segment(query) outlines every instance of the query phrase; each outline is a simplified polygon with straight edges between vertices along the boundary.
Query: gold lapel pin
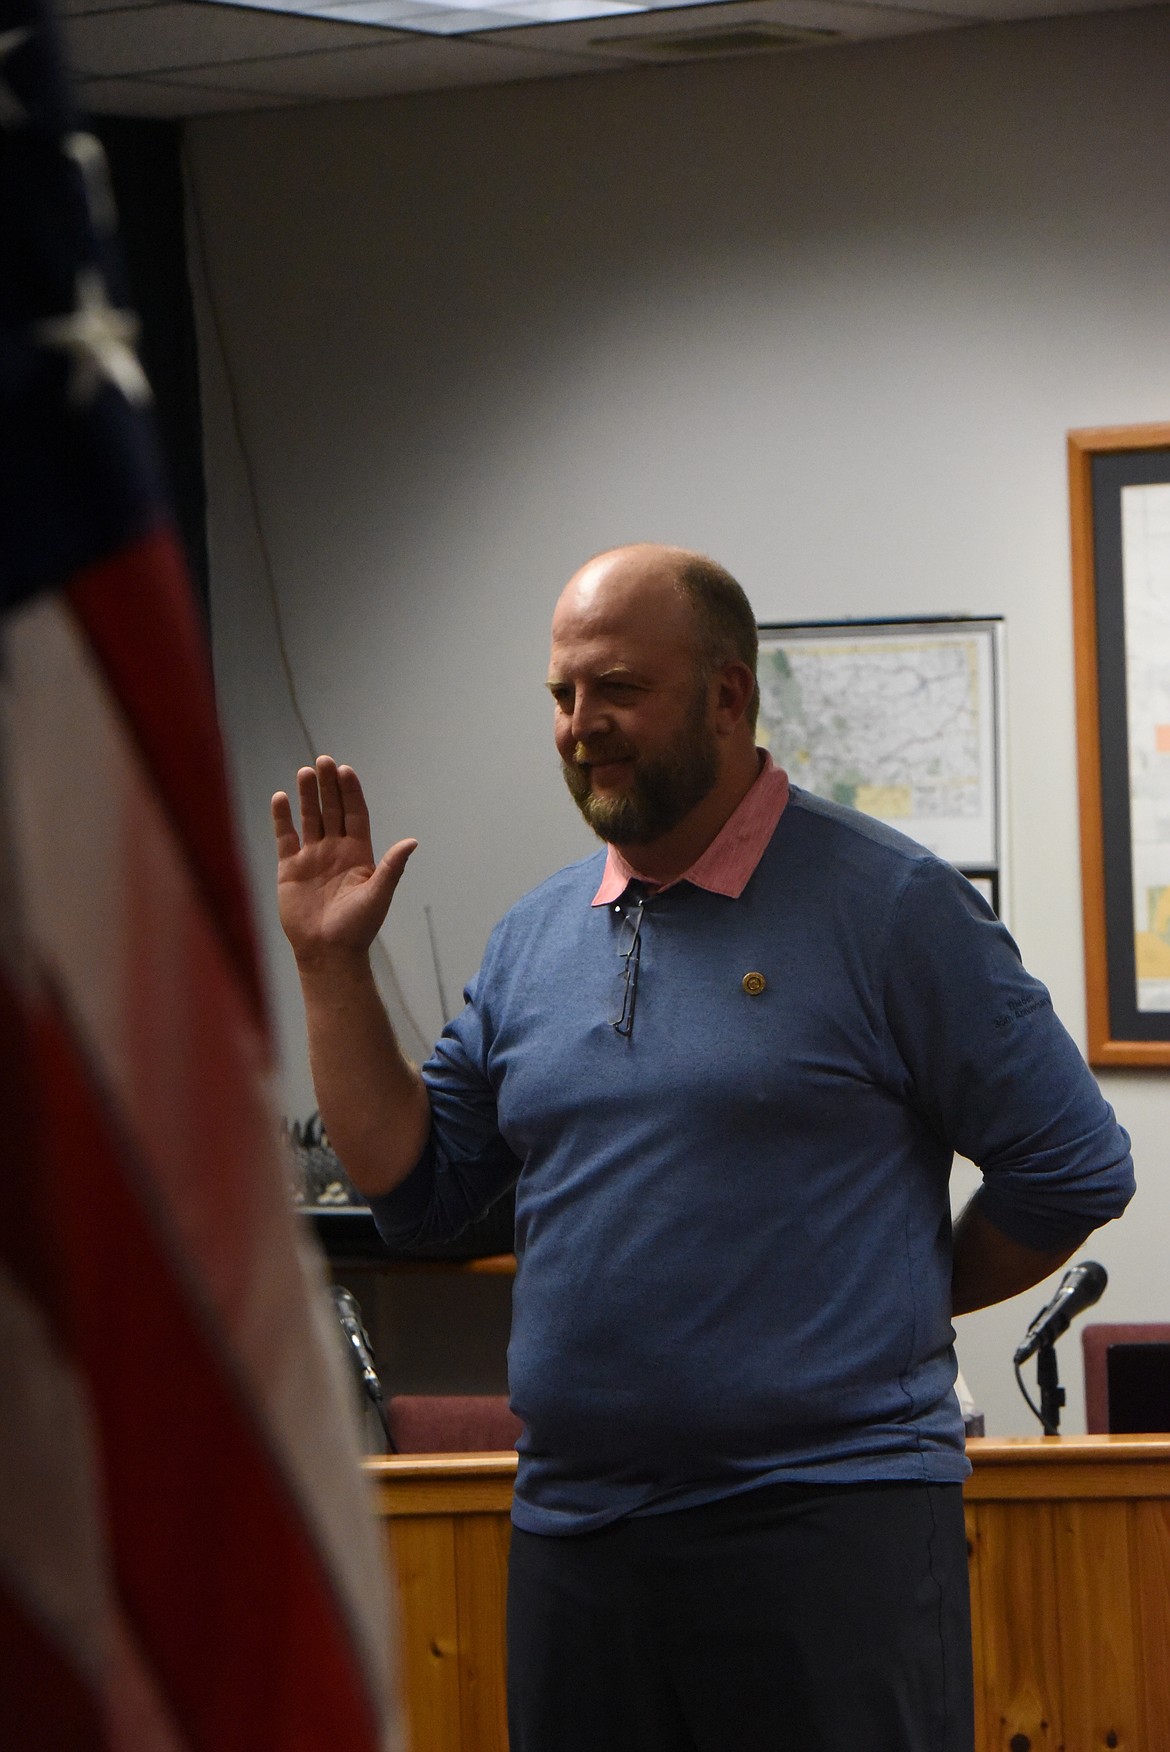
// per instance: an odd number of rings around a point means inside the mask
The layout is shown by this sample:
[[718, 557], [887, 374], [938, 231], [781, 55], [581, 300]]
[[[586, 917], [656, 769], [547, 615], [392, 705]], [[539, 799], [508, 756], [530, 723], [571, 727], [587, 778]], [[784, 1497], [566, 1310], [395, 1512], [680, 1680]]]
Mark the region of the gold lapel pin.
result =
[[766, 979], [759, 971], [749, 971], [742, 977], [742, 990], [749, 995], [758, 995], [764, 991], [766, 986]]

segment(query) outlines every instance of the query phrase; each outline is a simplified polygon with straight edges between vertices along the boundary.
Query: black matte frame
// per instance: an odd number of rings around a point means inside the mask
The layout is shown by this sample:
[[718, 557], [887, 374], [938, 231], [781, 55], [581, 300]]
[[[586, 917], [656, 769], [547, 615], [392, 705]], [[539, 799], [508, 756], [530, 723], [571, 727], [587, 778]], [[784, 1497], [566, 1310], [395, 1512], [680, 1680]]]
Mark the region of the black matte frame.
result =
[[1127, 659], [1121, 512], [1122, 488], [1132, 485], [1170, 484], [1170, 426], [1148, 426], [1072, 432], [1069, 437], [1083, 882], [1089, 1060], [1096, 1065], [1170, 1066], [1170, 1013], [1138, 1011], [1130, 795]]
[[1092, 459], [1092, 482], [1099, 694], [1099, 718], [1108, 1006], [1111, 1036], [1115, 1039], [1170, 1042], [1170, 1012], [1141, 1012], [1137, 1007], [1128, 731], [1128, 684], [1122, 563], [1121, 490], [1127, 485], [1170, 484], [1170, 451], [1146, 450], [1098, 455]]

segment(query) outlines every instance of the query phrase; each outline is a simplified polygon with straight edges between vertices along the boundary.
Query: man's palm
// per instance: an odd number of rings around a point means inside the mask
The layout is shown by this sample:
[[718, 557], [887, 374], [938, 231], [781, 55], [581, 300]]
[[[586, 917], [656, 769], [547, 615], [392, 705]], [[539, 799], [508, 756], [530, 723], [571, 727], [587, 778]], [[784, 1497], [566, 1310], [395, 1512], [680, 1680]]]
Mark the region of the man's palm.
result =
[[367, 951], [382, 924], [406, 862], [416, 842], [399, 841], [380, 862], [375, 863], [366, 804], [356, 773], [349, 767], [339, 767], [328, 757], [319, 757], [315, 766], [299, 769], [297, 784], [302, 830], [298, 837], [288, 794], [277, 793], [271, 802], [278, 857], [278, 902], [281, 925], [298, 957], [331, 950]]

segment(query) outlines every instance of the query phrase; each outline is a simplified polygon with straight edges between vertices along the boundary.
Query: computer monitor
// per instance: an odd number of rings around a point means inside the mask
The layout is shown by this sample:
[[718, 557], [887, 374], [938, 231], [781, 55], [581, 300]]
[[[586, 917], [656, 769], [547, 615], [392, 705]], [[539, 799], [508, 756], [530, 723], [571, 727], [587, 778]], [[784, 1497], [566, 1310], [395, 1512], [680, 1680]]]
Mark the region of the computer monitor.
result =
[[1122, 1342], [1109, 1345], [1106, 1354], [1108, 1425], [1110, 1432], [1123, 1433], [1170, 1432], [1170, 1343], [1157, 1342], [1143, 1343]]

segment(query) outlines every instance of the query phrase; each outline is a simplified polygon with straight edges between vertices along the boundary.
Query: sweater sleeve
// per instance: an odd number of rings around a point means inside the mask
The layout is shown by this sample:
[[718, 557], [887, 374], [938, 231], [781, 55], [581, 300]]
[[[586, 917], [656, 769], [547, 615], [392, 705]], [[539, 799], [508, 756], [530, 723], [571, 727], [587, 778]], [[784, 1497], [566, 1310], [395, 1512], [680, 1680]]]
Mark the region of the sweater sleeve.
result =
[[1128, 1139], [1070, 1036], [1056, 1017], [1046, 988], [1023, 968], [1015, 943], [970, 883], [938, 859], [920, 863], [902, 891], [889, 932], [884, 1006], [898, 1057], [891, 1075], [946, 1145], [977, 1163], [984, 1178], [975, 1200], [982, 1214], [1008, 1237], [1039, 1251], [1076, 1245], [1090, 1230], [1122, 1213], [1135, 1188]]
[[371, 1209], [380, 1232], [389, 1245], [405, 1251], [452, 1239], [490, 1207], [515, 1182], [521, 1166], [499, 1133], [495, 1091], [488, 1074], [487, 1059], [491, 1033], [490, 1015], [483, 995], [491, 953], [491, 944], [482, 970], [465, 992], [465, 1009], [444, 1030], [422, 1072], [430, 1101], [431, 1128], [425, 1151], [406, 1179], [390, 1193], [371, 1199]]

